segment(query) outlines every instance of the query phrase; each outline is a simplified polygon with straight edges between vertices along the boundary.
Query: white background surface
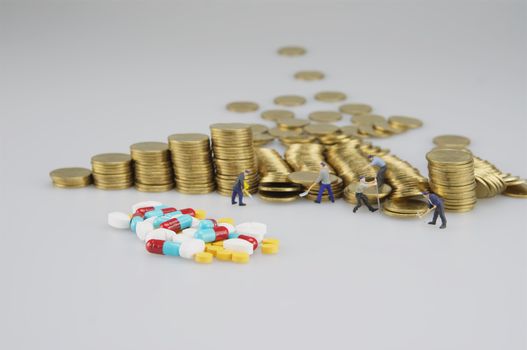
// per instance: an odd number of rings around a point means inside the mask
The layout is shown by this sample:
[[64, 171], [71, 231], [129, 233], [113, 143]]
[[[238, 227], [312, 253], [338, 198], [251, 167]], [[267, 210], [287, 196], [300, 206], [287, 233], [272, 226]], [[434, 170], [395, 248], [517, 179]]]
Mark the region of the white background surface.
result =
[[[274, 206], [254, 198], [246, 208], [231, 207], [227, 198], [217, 195], [187, 196], [176, 193], [148, 194], [135, 191], [63, 190], [52, 188], [48, 172], [62, 166], [88, 166], [92, 154], [127, 151], [133, 142], [162, 140], [174, 132], [208, 132], [208, 124], [220, 121], [261, 122], [259, 114], [239, 115], [226, 112], [224, 104], [236, 100], [255, 100], [266, 110], [278, 94], [294, 93], [309, 97], [307, 105], [295, 110], [300, 118], [315, 110], [337, 108], [313, 101], [312, 94], [325, 89], [345, 91], [350, 101], [371, 103], [378, 113], [414, 115], [426, 122], [423, 128], [378, 142], [427, 174], [425, 157], [433, 136], [449, 132], [471, 137], [473, 152], [509, 172], [527, 177], [526, 144], [526, 2], [331, 2], [237, 1], [221, 2], [13, 2], [0, 2], [0, 106], [2, 249], [0, 256], [0, 349], [146, 349], [405, 349], [502, 349], [526, 349], [526, 202], [506, 197], [483, 200], [469, 214], [447, 214], [449, 226], [446, 231], [426, 225], [426, 219], [403, 221], [365, 211], [354, 214], [344, 201], [319, 206], [306, 201]], [[255, 255], [248, 266], [217, 262], [207, 267], [180, 259], [150, 255], [132, 234], [106, 227], [107, 211], [127, 211], [131, 204], [144, 199], [160, 200], [178, 207], [204, 208], [214, 217], [232, 216], [239, 222], [250, 220], [267, 222], [271, 235], [282, 239], [278, 256]], [[320, 69], [328, 75], [324, 81], [308, 83], [292, 80], [292, 74], [299, 69]], [[302, 58], [278, 57], [274, 50], [285, 44], [303, 44], [310, 52]]]

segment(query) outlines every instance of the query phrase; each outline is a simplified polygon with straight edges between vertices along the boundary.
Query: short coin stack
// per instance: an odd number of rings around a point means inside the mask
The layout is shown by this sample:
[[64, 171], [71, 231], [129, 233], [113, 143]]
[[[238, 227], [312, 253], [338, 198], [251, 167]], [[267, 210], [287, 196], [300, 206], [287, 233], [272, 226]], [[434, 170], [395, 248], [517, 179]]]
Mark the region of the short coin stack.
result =
[[382, 207], [383, 213], [389, 216], [403, 218], [413, 218], [422, 216], [427, 213], [428, 209], [428, 204], [426, 201], [415, 198], [405, 198], [403, 199], [394, 199], [388, 200], [384, 202]]
[[100, 189], [109, 190], [115, 190], [130, 188], [134, 183], [132, 164], [131, 158], [129, 154], [121, 153], [105, 153], [96, 155], [91, 158], [92, 169], [95, 186]]
[[453, 149], [436, 149], [427, 153], [426, 157], [428, 161], [429, 179], [429, 184], [432, 191], [442, 197], [444, 200], [445, 209], [457, 212], [464, 212], [472, 210], [476, 203], [476, 184], [474, 172], [474, 161], [471, 153], [463, 150]]
[[250, 125], [239, 123], [219, 123], [210, 125], [212, 144], [214, 155], [214, 161], [216, 168], [216, 181], [218, 188], [218, 192], [223, 195], [230, 195], [234, 184], [238, 176], [247, 169], [251, 172], [245, 178], [249, 186], [248, 192], [253, 193], [257, 192], [259, 177], [253, 145], [252, 131]]
[[92, 178], [90, 169], [75, 167], [70, 168], [62, 168], [54, 170], [50, 172], [50, 176], [55, 187], [64, 188], [75, 188], [86, 187], [92, 183]]
[[209, 135], [193, 133], [186, 134], [174, 134], [169, 136], [168, 139], [175, 179], [176, 190], [183, 193], [190, 194], [203, 194], [213, 192], [216, 188], [214, 177], [214, 169], [211, 152]]
[[169, 153], [168, 144], [160, 142], [141, 142], [130, 146], [132, 158], [134, 162], [135, 176], [135, 186], [137, 190], [145, 192], [163, 192], [173, 189], [174, 185], [173, 171]]

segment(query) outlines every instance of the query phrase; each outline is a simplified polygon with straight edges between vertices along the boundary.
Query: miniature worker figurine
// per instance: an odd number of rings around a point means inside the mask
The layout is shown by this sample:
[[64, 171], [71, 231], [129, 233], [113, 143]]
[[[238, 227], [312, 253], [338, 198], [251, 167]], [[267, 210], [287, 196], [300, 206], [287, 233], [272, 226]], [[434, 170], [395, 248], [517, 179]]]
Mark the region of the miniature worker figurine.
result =
[[439, 215], [441, 219], [441, 224], [440, 229], [442, 229], [446, 228], [447, 220], [446, 221], [444, 206], [443, 201], [440, 197], [433, 193], [425, 192], [421, 193], [426, 197], [429, 203], [429, 208], [435, 208], [432, 221], [428, 222], [428, 224], [433, 225], [435, 225], [438, 217]]
[[367, 206], [370, 211], [370, 212], [374, 212], [378, 210], [378, 208], [373, 208], [370, 204], [368, 199], [367, 196], [363, 194], [363, 191], [369, 187], [377, 185], [377, 181], [376, 180], [370, 181], [372, 182], [367, 182], [365, 177], [361, 175], [360, 180], [355, 192], [357, 203], [353, 210], [354, 214], [364, 203]]
[[323, 193], [327, 190], [331, 201], [333, 203], [335, 202], [334, 197], [331, 186], [329, 170], [327, 165], [325, 162], [321, 162], [320, 165], [320, 172], [318, 177], [315, 181], [315, 183], [320, 183], [320, 186], [317, 198], [314, 202], [320, 204], [321, 202], [322, 197]]
[[244, 172], [240, 173], [234, 184], [232, 192], [231, 204], [233, 205], [237, 204], [236, 199], [237, 196], [239, 201], [239, 206], [246, 206], [246, 205], [243, 201], [244, 193], [246, 190], [246, 186], [245, 175], [246, 175], [250, 174], [250, 170], [245, 170]]
[[376, 179], [379, 189], [380, 187], [381, 189], [385, 182], [385, 174], [387, 169], [386, 162], [382, 159], [380, 157], [369, 155], [368, 157], [370, 161], [371, 161], [370, 166], [375, 166], [379, 168], [377, 172]]

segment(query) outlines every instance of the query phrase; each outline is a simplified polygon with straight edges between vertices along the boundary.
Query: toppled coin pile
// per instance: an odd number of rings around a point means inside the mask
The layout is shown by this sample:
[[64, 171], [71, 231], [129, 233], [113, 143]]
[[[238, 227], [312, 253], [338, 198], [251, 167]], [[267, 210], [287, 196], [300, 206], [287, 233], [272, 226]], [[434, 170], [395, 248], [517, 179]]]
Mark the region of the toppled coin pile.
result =
[[195, 210], [191, 208], [177, 209], [155, 201], [146, 201], [132, 205], [132, 215], [120, 212], [112, 212], [108, 214], [108, 224], [114, 228], [123, 229], [130, 229], [145, 245], [146, 250], [150, 253], [192, 259], [199, 263], [211, 263], [214, 259], [239, 263], [247, 263], [258, 247], [263, 254], [277, 254], [279, 247], [279, 241], [275, 238], [266, 238], [267, 230], [267, 225], [255, 222], [249, 222], [235, 225], [233, 218], [207, 219], [204, 210]]
[[[218, 123], [210, 126], [210, 136], [203, 134], [175, 134], [168, 137], [168, 144], [160, 142], [144, 142], [132, 145], [131, 155], [113, 152], [92, 157], [92, 172], [83, 168], [60, 168], [50, 173], [54, 186], [65, 188], [75, 188], [87, 186], [94, 182], [98, 189], [124, 189], [134, 185], [138, 190], [156, 192], [169, 190], [175, 187], [179, 192], [192, 194], [207, 193], [215, 190], [222, 195], [230, 195], [237, 176], [246, 169], [251, 171], [246, 177], [251, 194], [259, 191], [261, 199], [274, 202], [289, 202], [299, 198], [299, 193], [305, 190], [318, 175], [321, 161], [328, 163], [334, 194], [355, 205], [355, 191], [360, 175], [370, 180], [375, 177], [375, 169], [369, 166], [368, 154], [380, 157], [387, 163], [386, 184], [380, 188], [368, 188], [364, 193], [372, 202], [383, 201], [383, 213], [398, 217], [415, 217], [421, 215], [426, 205], [420, 191], [431, 190], [444, 198], [446, 210], [461, 212], [468, 211], [474, 207], [478, 198], [489, 198], [500, 194], [521, 198], [527, 198], [527, 184], [522, 178], [502, 172], [490, 162], [474, 156], [468, 149], [470, 140], [462, 135], [439, 135], [432, 141], [438, 146], [427, 154], [429, 179], [423, 176], [411, 164], [382, 148], [365, 141], [366, 138], [383, 138], [421, 127], [422, 121], [413, 117], [394, 115], [387, 118], [376, 113], [370, 104], [349, 101], [346, 92], [328, 90], [315, 93], [311, 99], [336, 107], [312, 111], [304, 118], [298, 118], [294, 112], [288, 109], [307, 104], [309, 99], [296, 93], [274, 97], [276, 107], [262, 111], [260, 115], [263, 120], [275, 123], [274, 127], [256, 123]], [[237, 101], [227, 104], [226, 110], [237, 113], [254, 113], [261, 108], [255, 101]], [[294, 72], [293, 78], [311, 84], [326, 78], [325, 73], [315, 70]], [[278, 55], [292, 57], [305, 55], [307, 50], [296, 45], [278, 49]], [[262, 147], [271, 143], [276, 139], [287, 148], [283, 156], [275, 150]], [[305, 198], [314, 199], [319, 188], [315, 185]], [[350, 123], [338, 126], [333, 123]]]

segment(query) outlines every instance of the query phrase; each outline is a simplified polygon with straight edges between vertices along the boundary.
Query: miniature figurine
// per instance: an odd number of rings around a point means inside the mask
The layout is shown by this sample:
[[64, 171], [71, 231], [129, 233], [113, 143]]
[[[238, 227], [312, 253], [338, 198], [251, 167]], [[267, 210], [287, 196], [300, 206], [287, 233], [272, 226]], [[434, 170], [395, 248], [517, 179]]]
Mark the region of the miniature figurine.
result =
[[385, 182], [385, 174], [387, 170], [386, 162], [382, 159], [379, 157], [371, 155], [369, 155], [367, 159], [371, 160], [370, 166], [375, 167], [375, 166], [379, 168], [377, 172], [376, 179], [378, 186], [378, 188], [382, 188]]
[[435, 225], [438, 217], [439, 215], [441, 219], [441, 224], [440, 229], [446, 228], [447, 220], [446, 221], [444, 206], [443, 201], [440, 197], [433, 193], [425, 192], [421, 192], [427, 199], [429, 203], [429, 209], [435, 208], [432, 221], [427, 223], [431, 225]]
[[314, 186], [316, 183], [320, 183], [320, 186], [317, 198], [314, 202], [320, 204], [324, 191], [328, 190], [329, 197], [332, 203], [336, 202], [335, 201], [331, 186], [329, 170], [325, 162], [320, 162], [320, 172], [318, 177], [310, 188]]
[[365, 204], [371, 212], [374, 212], [378, 210], [378, 208], [373, 208], [370, 204], [368, 199], [366, 195], [363, 194], [363, 192], [366, 188], [377, 185], [377, 181], [376, 180], [370, 181], [372, 182], [367, 182], [365, 177], [361, 176], [358, 184], [355, 191], [356, 201], [357, 199], [357, 205], [354, 207], [353, 212], [356, 213], [356, 211], [363, 205], [361, 204]]
[[231, 200], [231, 204], [233, 205], [237, 204], [236, 199], [237, 196], [239, 201], [239, 206], [246, 206], [246, 205], [243, 201], [244, 193], [246, 193], [250, 198], [251, 196], [249, 192], [247, 192], [247, 184], [245, 180], [245, 176], [249, 174], [250, 174], [250, 170], [246, 169], [244, 172], [240, 173], [235, 182], [233, 187]]

